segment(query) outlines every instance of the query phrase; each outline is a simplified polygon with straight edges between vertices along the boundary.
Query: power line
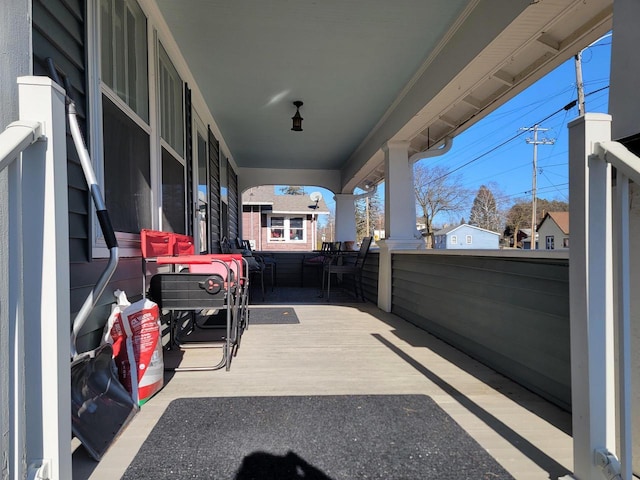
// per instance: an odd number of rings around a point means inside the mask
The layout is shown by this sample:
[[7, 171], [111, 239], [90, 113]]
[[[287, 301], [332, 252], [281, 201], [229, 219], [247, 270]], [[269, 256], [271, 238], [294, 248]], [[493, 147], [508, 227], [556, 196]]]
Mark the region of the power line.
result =
[[[519, 133], [511, 137], [485, 152], [468, 161], [433, 180], [434, 182], [446, 177], [483, 158], [523, 135], [524, 131], [520, 131]], [[573, 100], [564, 106], [555, 111], [536, 123], [536, 124], [540, 124], [551, 118], [561, 112], [569, 110], [577, 105], [577, 100]], [[609, 88], [609, 85], [585, 94], [585, 97], [589, 96]]]
[[[531, 193], [528, 189], [527, 191], [517, 192], [512, 194], [508, 194], [495, 197], [495, 201], [500, 201], [509, 199], [514, 198], [522, 197]], [[569, 184], [567, 181], [566, 183], [556, 184], [548, 185], [550, 186], [541, 187], [538, 189], [538, 193], [547, 193], [554, 190], [559, 191], [557, 187], [568, 186]]]

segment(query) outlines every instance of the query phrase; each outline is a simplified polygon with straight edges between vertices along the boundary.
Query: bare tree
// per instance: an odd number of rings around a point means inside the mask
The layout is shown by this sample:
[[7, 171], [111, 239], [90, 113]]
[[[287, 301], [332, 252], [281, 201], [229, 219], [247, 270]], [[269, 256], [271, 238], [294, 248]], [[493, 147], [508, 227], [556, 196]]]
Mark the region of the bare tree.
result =
[[430, 167], [422, 163], [416, 163], [414, 167], [414, 186], [417, 203], [421, 208], [426, 227], [427, 239], [427, 246], [432, 247], [434, 240], [433, 221], [436, 216], [443, 213], [455, 214], [460, 212], [467, 207], [470, 194], [469, 190], [464, 188], [461, 183], [461, 176], [451, 176], [447, 168], [440, 166]]
[[[531, 229], [532, 209], [531, 201], [527, 199], [518, 199], [512, 206], [506, 214], [506, 223], [505, 236], [512, 236], [514, 239], [514, 247], [519, 247], [517, 237], [520, 229]], [[536, 201], [538, 205], [537, 212], [536, 224], [539, 224], [546, 212], [568, 211], [569, 205], [567, 202], [555, 200], [550, 201], [545, 199], [540, 198]]]
[[384, 210], [379, 193], [374, 195], [360, 199], [355, 202], [356, 230], [357, 241], [361, 241], [364, 237], [373, 236], [374, 234], [374, 230], [377, 229], [379, 223], [379, 219], [384, 216]]
[[282, 194], [291, 195], [303, 195], [305, 194], [304, 187], [302, 186], [283, 186], [279, 188], [279, 189]]

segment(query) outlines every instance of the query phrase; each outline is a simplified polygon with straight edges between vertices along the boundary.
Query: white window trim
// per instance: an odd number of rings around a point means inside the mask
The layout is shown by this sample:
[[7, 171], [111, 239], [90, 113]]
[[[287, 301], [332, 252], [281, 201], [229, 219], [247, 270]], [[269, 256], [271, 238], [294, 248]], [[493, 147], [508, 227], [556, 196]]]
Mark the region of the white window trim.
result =
[[[204, 141], [205, 145], [205, 155], [207, 186], [207, 204], [210, 209], [210, 186], [208, 182], [209, 174], [209, 147], [207, 129], [204, 122], [196, 109], [192, 107], [192, 127], [193, 131], [192, 140], [192, 151], [194, 152], [192, 177], [189, 181], [194, 185], [192, 198], [187, 200], [192, 203], [194, 233], [194, 239], [196, 248], [196, 252], [202, 252], [202, 246], [199, 223], [200, 222], [199, 213], [199, 183], [198, 172], [199, 168], [198, 147], [198, 139], [199, 135]], [[210, 215], [207, 211], [207, 222], [210, 223]], [[210, 226], [207, 225], [208, 236], [210, 237]]]
[[[267, 217], [267, 242], [277, 244], [299, 244], [307, 242], [307, 220], [306, 215], [300, 214], [269, 214]], [[303, 222], [302, 231], [303, 229], [303, 238], [300, 240], [293, 240], [289, 239], [290, 225], [290, 218], [302, 218]], [[282, 227], [284, 231], [284, 236], [282, 240], [276, 240], [271, 238], [271, 223], [272, 217], [279, 218], [284, 218], [284, 226]]]
[[451, 243], [452, 245], [456, 245], [458, 244], [457, 241], [457, 236], [455, 235], [453, 235], [449, 238], [451, 239]]
[[[152, 228], [157, 228], [161, 217], [158, 208], [159, 203], [157, 198], [159, 176], [158, 169], [162, 167], [159, 158], [159, 150], [156, 145], [157, 120], [153, 117], [156, 113], [155, 62], [156, 50], [153, 46], [156, 36], [148, 14], [139, 1], [138, 3], [146, 17], [147, 31], [147, 42], [149, 113], [149, 124], [144, 120], [106, 84], [101, 81], [101, 50], [100, 46], [101, 36], [100, 7], [99, 2], [87, 2], [87, 26], [88, 34], [87, 43], [88, 59], [87, 70], [88, 100], [91, 105], [88, 126], [91, 140], [90, 153], [97, 180], [104, 193], [104, 179], [105, 173], [103, 151], [104, 145], [102, 112], [102, 95], [106, 96], [112, 102], [150, 137], [150, 178], [152, 186], [151, 211]], [[92, 229], [91, 254], [92, 258], [107, 258], [110, 254], [101, 231], [95, 210], [91, 202], [90, 215]], [[124, 232], [115, 232], [121, 257], [140, 256], [139, 234]]]
[[[159, 44], [160, 40], [184, 84], [189, 84], [192, 91], [192, 108], [199, 111], [202, 116], [202, 120], [211, 130], [220, 143], [220, 152], [224, 154], [237, 172], [237, 166], [193, 76], [154, 0], [136, 0], [147, 19], [147, 29], [149, 117], [148, 124], [143, 120], [118, 96], [106, 85], [102, 85], [100, 73], [101, 65], [100, 41], [101, 37], [100, 10], [99, 2], [87, 2], [87, 50], [88, 54], [87, 71], [87, 96], [90, 107], [87, 127], [91, 137], [90, 154], [98, 182], [104, 192], [104, 171], [102, 123], [102, 97], [103, 93], [111, 100], [150, 136], [150, 147], [151, 215], [152, 229], [159, 229], [162, 216], [161, 211], [161, 146], [160, 133], [158, 94]], [[92, 229], [91, 238], [91, 257], [96, 258], [110, 257], [93, 208], [90, 213]], [[116, 232], [120, 255], [124, 257], [141, 256], [139, 234]], [[184, 161], [184, 155], [176, 155], [172, 148], [167, 148], [174, 156]]]
[[100, 91], [121, 110], [135, 123], [148, 134], [151, 135], [151, 126], [148, 124], [123, 100], [106, 84], [104, 82], [100, 82]]
[[466, 235], [466, 244], [470, 245], [471, 243], [472, 245], [472, 235]]

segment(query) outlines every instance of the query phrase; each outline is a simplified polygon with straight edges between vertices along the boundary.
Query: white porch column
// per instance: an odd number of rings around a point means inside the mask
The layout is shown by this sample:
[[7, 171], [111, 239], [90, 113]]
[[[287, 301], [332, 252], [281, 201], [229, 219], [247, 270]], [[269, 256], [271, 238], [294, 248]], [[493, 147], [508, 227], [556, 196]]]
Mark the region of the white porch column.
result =
[[594, 480], [602, 478], [602, 468], [595, 463], [595, 451], [605, 448], [615, 452], [615, 416], [613, 342], [613, 325], [605, 319], [613, 318], [612, 280], [610, 225], [590, 225], [589, 218], [606, 219], [606, 209], [610, 209], [608, 173], [610, 169], [602, 159], [590, 157], [594, 142], [610, 140], [611, 116], [603, 114], [587, 114], [569, 123], [570, 213], [571, 220], [570, 277], [570, 319], [573, 439], [574, 449], [574, 475], [581, 480]]
[[413, 166], [409, 161], [409, 142], [388, 142], [382, 147], [385, 154], [385, 239], [377, 242], [380, 248], [379, 261], [378, 296], [378, 307], [384, 311], [390, 312], [392, 307], [392, 251], [425, 248], [424, 242], [417, 232], [416, 225], [416, 203], [414, 189]]
[[[637, 94], [637, 89], [640, 78], [640, 52], [637, 47], [640, 41], [640, 31], [637, 27], [637, 20], [640, 16], [640, 3], [636, 0], [614, 0], [613, 28], [615, 33], [612, 39], [611, 66], [611, 82], [609, 105], [609, 111], [613, 117], [612, 130], [612, 139], [617, 140], [633, 136], [639, 133], [640, 105], [640, 98]], [[632, 413], [633, 466], [636, 473], [640, 471], [640, 297], [637, 293], [640, 288], [640, 250], [637, 245], [640, 232], [640, 185], [634, 183], [630, 184], [631, 208], [629, 219], [630, 237], [631, 241], [629, 269], [630, 273], [631, 355]]]
[[335, 240], [344, 242], [347, 241], [355, 241], [356, 239], [355, 201], [355, 195], [351, 194], [336, 194], [334, 198], [336, 202], [336, 223]]
[[382, 147], [385, 154], [385, 238], [397, 240], [410, 240], [415, 242], [416, 236], [416, 203], [413, 178], [413, 166], [409, 162], [409, 156], [408, 152], [409, 142], [388, 142]]
[[21, 161], [22, 173], [14, 172], [11, 176], [21, 183], [17, 188], [21, 204], [16, 205], [19, 211], [18, 221], [12, 224], [10, 246], [21, 262], [24, 329], [24, 376], [25, 380], [23, 404], [26, 420], [26, 460], [29, 471], [53, 480], [72, 479], [70, 445], [71, 433], [70, 360], [69, 250], [66, 151], [65, 99], [63, 90], [47, 77], [19, 77], [19, 111], [21, 120], [37, 120], [43, 123], [46, 140], [34, 144], [23, 153]]

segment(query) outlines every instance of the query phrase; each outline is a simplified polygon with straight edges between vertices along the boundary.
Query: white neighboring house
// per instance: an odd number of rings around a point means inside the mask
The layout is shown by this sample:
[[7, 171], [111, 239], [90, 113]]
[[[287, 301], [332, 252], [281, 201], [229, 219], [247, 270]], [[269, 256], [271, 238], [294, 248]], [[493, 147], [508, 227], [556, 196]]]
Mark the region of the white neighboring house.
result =
[[539, 239], [541, 249], [544, 244], [544, 249], [548, 250], [561, 249], [565, 249], [569, 248], [569, 212], [548, 212], [539, 225], [538, 230]]
[[498, 249], [500, 234], [496, 232], [491, 231], [478, 227], [466, 224], [447, 227], [434, 233], [434, 249]]

